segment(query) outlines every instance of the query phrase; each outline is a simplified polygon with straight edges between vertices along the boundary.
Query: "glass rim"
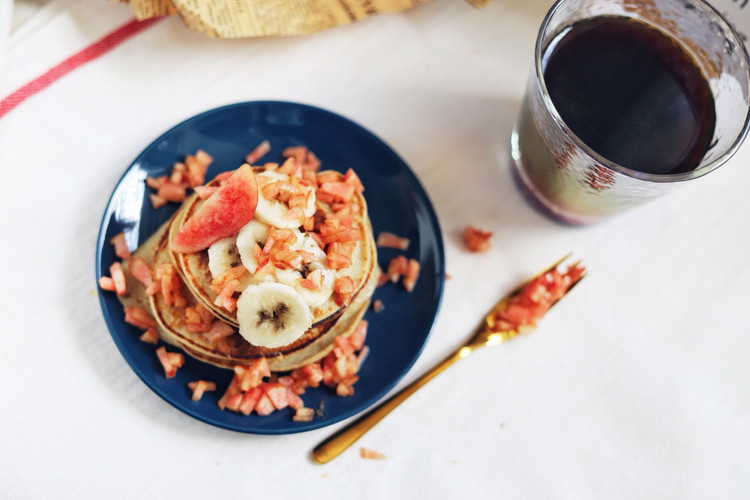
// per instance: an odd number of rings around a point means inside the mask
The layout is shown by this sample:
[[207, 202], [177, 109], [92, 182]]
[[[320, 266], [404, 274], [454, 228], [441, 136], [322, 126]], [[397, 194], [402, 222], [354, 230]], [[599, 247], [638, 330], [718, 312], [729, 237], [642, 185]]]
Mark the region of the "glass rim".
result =
[[[743, 142], [750, 129], [750, 105], [746, 108], [744, 122], [741, 129], [730, 146], [724, 153], [707, 164], [686, 172], [667, 174], [646, 173], [632, 169], [611, 161], [596, 152], [577, 136], [564, 121], [553, 103], [548, 91], [543, 72], [542, 63], [545, 47], [543, 41], [552, 19], [562, 5], [571, 0], [556, 0], [545, 16], [538, 32], [534, 52], [534, 72], [536, 77], [535, 82], [547, 108], [558, 127], [582, 150], [590, 157], [609, 169], [635, 179], [660, 183], [679, 182], [694, 179], [705, 175], [721, 166], [731, 158]], [[748, 90], [750, 94], [750, 58], [744, 43], [739, 35], [725, 17], [711, 5], [703, 0], [691, 0], [712, 16], [720, 24], [724, 32], [741, 52], [741, 56], [745, 62], [745, 74], [748, 85]]]

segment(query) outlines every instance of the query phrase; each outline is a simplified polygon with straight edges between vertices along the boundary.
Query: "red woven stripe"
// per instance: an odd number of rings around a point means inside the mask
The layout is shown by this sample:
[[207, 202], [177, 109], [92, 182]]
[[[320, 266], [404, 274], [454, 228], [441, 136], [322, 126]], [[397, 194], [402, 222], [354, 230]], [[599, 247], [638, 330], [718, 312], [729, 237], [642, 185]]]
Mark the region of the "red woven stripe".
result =
[[42, 90], [60, 78], [82, 65], [104, 54], [117, 46], [124, 41], [162, 19], [161, 16], [141, 21], [135, 19], [121, 26], [87, 47], [63, 61], [35, 79], [27, 83], [0, 101], [0, 118], [17, 106], [29, 97]]

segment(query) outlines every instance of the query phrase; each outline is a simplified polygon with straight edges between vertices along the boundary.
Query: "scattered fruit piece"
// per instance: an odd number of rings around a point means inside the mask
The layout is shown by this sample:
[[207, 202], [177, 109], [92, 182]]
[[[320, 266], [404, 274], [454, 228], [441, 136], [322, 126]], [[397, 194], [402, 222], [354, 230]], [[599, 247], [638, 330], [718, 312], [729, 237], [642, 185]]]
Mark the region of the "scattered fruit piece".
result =
[[125, 260], [130, 259], [131, 253], [128, 247], [125, 239], [124, 232], [120, 232], [111, 239], [110, 242], [114, 247], [115, 254], [121, 259]]
[[471, 226], [467, 226], [464, 231], [463, 238], [464, 243], [469, 250], [473, 252], [483, 252], [489, 249], [491, 245], [490, 242], [490, 238], [492, 237], [493, 233], [481, 230]]
[[570, 286], [580, 278], [585, 272], [585, 268], [579, 265], [569, 267], [563, 272], [557, 269], [547, 272], [530, 282], [516, 295], [509, 300], [506, 306], [493, 312], [496, 328], [516, 328], [529, 325], [534, 325], [546, 312], [550, 307], [566, 293]]
[[156, 329], [152, 327], [147, 329], [143, 333], [139, 338], [141, 341], [152, 344], [157, 345], [159, 338], [158, 333]]
[[393, 233], [385, 231], [381, 231], [378, 235], [376, 242], [376, 246], [383, 248], [392, 248], [402, 250], [408, 250], [410, 243], [410, 238], [401, 237]]
[[261, 157], [265, 156], [271, 149], [270, 141], [264, 140], [256, 146], [251, 152], [247, 154], [244, 161], [250, 165], [255, 165]]
[[166, 348], [162, 346], [156, 350], [157, 356], [164, 370], [166, 378], [172, 378], [176, 375], [177, 369], [184, 365], [185, 359], [182, 353], [166, 351]]
[[315, 410], [312, 408], [305, 407], [297, 408], [296, 412], [292, 419], [296, 422], [307, 422], [312, 421], [315, 415]]
[[126, 283], [126, 279], [122, 265], [119, 261], [115, 261], [110, 267], [110, 272], [111, 278], [114, 283], [116, 294], [119, 296], [124, 296], [127, 292]]
[[360, 447], [360, 454], [361, 458], [370, 459], [383, 459], [387, 457], [380, 452], [364, 447]]
[[198, 381], [189, 382], [188, 385], [192, 392], [192, 396], [191, 397], [192, 401], [196, 401], [200, 400], [205, 392], [210, 391], [216, 391], [217, 387], [215, 382], [202, 380], [196, 380]]
[[136, 305], [124, 307], [125, 316], [124, 321], [134, 326], [143, 330], [146, 330], [150, 328], [155, 328], [157, 325], [156, 321], [152, 318], [148, 312], [142, 308]]

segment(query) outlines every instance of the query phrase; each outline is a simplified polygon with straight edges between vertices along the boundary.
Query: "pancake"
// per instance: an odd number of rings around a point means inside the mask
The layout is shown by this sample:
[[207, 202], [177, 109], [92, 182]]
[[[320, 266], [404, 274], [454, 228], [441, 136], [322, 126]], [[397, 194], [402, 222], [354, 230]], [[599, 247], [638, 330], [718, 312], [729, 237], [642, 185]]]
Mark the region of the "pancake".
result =
[[[299, 341], [293, 346], [287, 346], [273, 354], [266, 351], [264, 355], [271, 370], [275, 372], [292, 370], [321, 359], [332, 349], [335, 338], [341, 335], [346, 336], [352, 334], [369, 307], [371, 291], [367, 292], [363, 291], [342, 314], [327, 324], [314, 327], [304, 335], [305, 342]], [[181, 337], [173, 330], [170, 336], [174, 346], [179, 347], [195, 359], [224, 368], [232, 368], [239, 365], [244, 366], [249, 364], [253, 359], [257, 359], [260, 349], [247, 343], [243, 338], [236, 333], [217, 342], [212, 342], [199, 335]], [[378, 273], [373, 273], [372, 278], [368, 281], [367, 288], [375, 289]]]
[[[215, 277], [209, 268], [209, 250], [193, 253], [170, 252], [170, 257], [177, 267], [190, 291], [204, 306], [232, 325], [238, 326], [236, 310], [231, 312], [216, 304], [217, 293], [212, 289], [211, 285]], [[376, 260], [376, 255], [373, 232], [369, 221], [366, 202], [362, 194], [357, 192], [353, 200], [352, 227], [357, 231], [359, 238], [351, 254], [351, 265], [343, 269], [334, 270], [336, 278], [346, 275], [351, 277], [355, 286], [355, 294], [364, 286]], [[313, 326], [326, 322], [329, 318], [342, 313], [342, 306], [331, 296], [321, 304], [311, 305], [312, 321]], [[169, 230], [169, 239], [172, 240], [183, 225], [200, 207], [204, 201], [194, 196], [188, 200], [175, 218]], [[331, 214], [332, 208], [326, 203], [316, 199], [316, 208], [319, 214]], [[263, 173], [263, 167], [254, 167], [255, 173]], [[256, 282], [252, 277], [246, 277], [246, 284]], [[300, 237], [304, 236], [304, 231], [300, 231]], [[238, 257], [236, 264], [242, 264]], [[266, 241], [261, 241], [261, 247]]]
[[[145, 286], [128, 275], [128, 296], [120, 298], [124, 305], [138, 305], [150, 312], [158, 324], [157, 331], [163, 341], [179, 348], [195, 359], [223, 368], [230, 369], [240, 365], [244, 366], [261, 357], [266, 358], [272, 371], [288, 371], [320, 359], [330, 351], [337, 335], [351, 335], [367, 310], [381, 272], [376, 264], [376, 247], [364, 199], [358, 192], [355, 201], [357, 208], [352, 226], [357, 228], [360, 237], [352, 257], [352, 266], [337, 271], [337, 276], [348, 275], [356, 285], [348, 301], [338, 305], [332, 297], [313, 311], [315, 321], [300, 337], [286, 345], [271, 348], [252, 344], [237, 332], [237, 316], [214, 304], [216, 295], [210, 287], [213, 276], [208, 268], [207, 250], [191, 254], [181, 254], [169, 250], [169, 243], [189, 215], [200, 206], [201, 200], [195, 195], [188, 198], [173, 216], [133, 253], [134, 257], [141, 257], [150, 265], [153, 274], [161, 266], [165, 265], [176, 270], [175, 278], [178, 295], [184, 299], [184, 303], [167, 303], [163, 293], [147, 295]], [[208, 322], [200, 328], [188, 324], [186, 316], [187, 309], [198, 310], [207, 311]], [[218, 326], [225, 331], [225, 335], [211, 335], [209, 326]], [[321, 201], [316, 209], [329, 213], [332, 209]]]

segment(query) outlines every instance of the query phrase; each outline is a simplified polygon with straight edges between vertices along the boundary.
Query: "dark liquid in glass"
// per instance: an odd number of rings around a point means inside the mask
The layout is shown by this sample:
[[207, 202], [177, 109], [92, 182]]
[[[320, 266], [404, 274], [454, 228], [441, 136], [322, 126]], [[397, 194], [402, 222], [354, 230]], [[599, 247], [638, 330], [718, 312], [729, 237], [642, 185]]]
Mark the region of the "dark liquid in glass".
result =
[[715, 114], [713, 97], [706, 79], [692, 58], [671, 38], [640, 22], [618, 17], [601, 17], [575, 24], [559, 38], [544, 66], [544, 78], [551, 98], [562, 119], [581, 140], [602, 157], [630, 169], [648, 173], [665, 174], [685, 172], [696, 168], [709, 147], [714, 132]]

